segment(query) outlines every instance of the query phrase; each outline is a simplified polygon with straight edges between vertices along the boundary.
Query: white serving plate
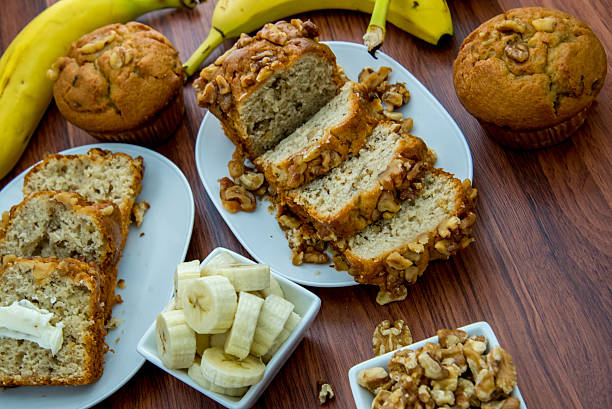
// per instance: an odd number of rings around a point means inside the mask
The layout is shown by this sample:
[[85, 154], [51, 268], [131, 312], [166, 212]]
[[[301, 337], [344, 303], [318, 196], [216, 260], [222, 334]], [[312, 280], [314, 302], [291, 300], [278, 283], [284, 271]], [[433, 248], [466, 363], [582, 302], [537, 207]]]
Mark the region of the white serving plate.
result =
[[[396, 351], [393, 351], [376, 357], [353, 366], [348, 373], [350, 385], [357, 409], [370, 409], [373, 401], [374, 395], [366, 389], [360, 386], [357, 381], [358, 374], [361, 370], [374, 367], [383, 367], [386, 369], [391, 358]], [[487, 338], [489, 348], [495, 346], [500, 346], [499, 342], [492, 329], [487, 322], [477, 322], [458, 328], [465, 331], [470, 335], [483, 335]], [[401, 349], [408, 349], [415, 350], [421, 348], [428, 342], [437, 343], [439, 338], [436, 336], [414, 343]], [[520, 409], [527, 409], [517, 384], [511, 395], [519, 399], [521, 403]]]
[[[201, 124], [198, 135], [195, 153], [197, 169], [206, 191], [222, 217], [243, 246], [258, 261], [270, 264], [273, 269], [288, 279], [306, 285], [320, 287], [343, 287], [357, 284], [347, 272], [338, 271], [326, 264], [322, 265], [306, 264], [295, 267], [291, 262], [291, 253], [283, 232], [279, 227], [274, 215], [269, 212], [267, 202], [259, 203], [254, 213], [239, 212], [234, 214], [229, 213], [222, 205], [219, 195], [219, 179], [228, 176], [227, 164], [234, 150], [234, 146], [224, 134], [219, 121], [208, 111]], [[454, 174], [462, 180], [466, 178], [472, 179], [472, 158], [467, 142], [454, 120], [429, 91], [407, 70], [386, 54], [377, 51], [378, 59], [374, 59], [369, 55], [365, 46], [353, 43], [332, 41], [327, 43], [336, 55], [338, 63], [342, 65], [349, 78], [355, 80], [363, 67], [369, 66], [376, 69], [382, 66], [388, 66], [393, 69], [389, 80], [393, 82], [405, 82], [411, 95], [411, 101], [399, 110], [406, 117], [412, 117], [414, 122], [413, 134], [420, 137], [437, 153], [438, 159], [436, 166]]]
[[[245, 395], [241, 397], [232, 397], [212, 392], [201, 387], [188, 376], [186, 370], [173, 370], [165, 368], [158, 355], [156, 343], [155, 322], [152, 323], [138, 344], [137, 349], [140, 354], [157, 366], [212, 399], [224, 406], [231, 409], [244, 409], [253, 406], [304, 337], [306, 331], [314, 320], [320, 308], [321, 301], [316, 295], [300, 286], [282, 277], [275, 271], [271, 270], [271, 274], [278, 280], [285, 294], [286, 299], [295, 305], [294, 311], [302, 317], [299, 325], [277, 352], [267, 365], [263, 380], [255, 385], [251, 386]], [[218, 253], [227, 252], [243, 263], [254, 264], [252, 260], [222, 247], [218, 247], [211, 252], [202, 263], [202, 267]], [[156, 313], [162, 312], [163, 308], [159, 308]]]
[[[122, 322], [117, 327], [109, 332], [105, 340], [111, 350], [104, 355], [105, 364], [102, 377], [94, 384], [82, 386], [52, 386], [8, 388], [0, 391], [0, 407], [25, 409], [88, 408], [108, 397], [128, 381], [144, 363], [144, 359], [135, 351], [138, 341], [156, 315], [168, 302], [172, 294], [174, 267], [184, 260], [190, 240], [194, 221], [194, 204], [192, 192], [183, 174], [170, 160], [151, 150], [135, 145], [112, 143], [102, 143], [68, 149], [61, 154], [82, 154], [95, 147], [117, 152], [123, 152], [133, 157], [143, 156], [145, 168], [142, 191], [137, 200], [146, 200], [151, 206], [145, 215], [143, 224], [139, 227], [132, 226], [118, 268], [118, 278], [125, 281], [126, 288], [116, 290], [124, 302], [116, 305], [112, 314]], [[0, 211], [7, 210], [22, 200], [23, 179], [27, 169], [7, 185], [0, 193]]]

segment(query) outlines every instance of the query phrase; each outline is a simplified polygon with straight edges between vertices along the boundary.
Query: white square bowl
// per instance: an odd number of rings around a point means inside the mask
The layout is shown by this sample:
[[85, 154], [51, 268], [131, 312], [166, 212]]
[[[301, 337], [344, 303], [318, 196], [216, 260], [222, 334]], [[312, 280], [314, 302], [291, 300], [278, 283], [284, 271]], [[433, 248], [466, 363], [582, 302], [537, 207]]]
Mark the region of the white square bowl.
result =
[[[352, 367], [348, 373], [350, 385], [357, 409], [370, 409], [374, 397], [372, 393], [358, 384], [357, 379], [358, 374], [361, 370], [376, 367], [381, 367], [388, 368], [388, 364], [392, 356], [396, 351], [392, 351], [387, 353], [363, 362]], [[460, 328], [462, 330], [467, 332], [469, 336], [476, 335], [484, 335], [488, 341], [488, 347], [496, 346], [500, 345], [493, 331], [487, 322], [476, 322]], [[434, 336], [402, 348], [414, 350], [421, 348], [428, 342], [437, 343], [438, 337]], [[511, 395], [519, 399], [521, 409], [527, 409], [517, 384]]]
[[[186, 370], [172, 370], [165, 367], [158, 355], [157, 351], [155, 329], [155, 322], [153, 322], [141, 339], [137, 346], [138, 352], [155, 365], [189, 385], [200, 392], [224, 406], [231, 409], [243, 409], [253, 406], [304, 337], [306, 331], [314, 320], [320, 308], [321, 301], [315, 294], [271, 271], [272, 275], [278, 280], [285, 294], [286, 299], [295, 305], [294, 311], [302, 317], [298, 326], [266, 366], [264, 377], [260, 382], [250, 387], [246, 394], [241, 397], [232, 397], [212, 392], [201, 387], [188, 376]], [[252, 260], [219, 246], [213, 250], [202, 263], [203, 265], [216, 255], [222, 252], [226, 252], [242, 262], [250, 264], [255, 264]]]

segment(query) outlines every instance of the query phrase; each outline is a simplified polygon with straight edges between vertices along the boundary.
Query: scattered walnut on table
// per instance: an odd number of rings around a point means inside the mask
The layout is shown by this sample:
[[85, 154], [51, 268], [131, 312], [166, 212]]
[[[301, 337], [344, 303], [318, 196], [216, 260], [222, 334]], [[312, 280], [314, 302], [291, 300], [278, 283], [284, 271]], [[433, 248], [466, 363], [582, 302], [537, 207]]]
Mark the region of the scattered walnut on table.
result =
[[412, 344], [412, 336], [409, 327], [405, 324], [403, 320], [398, 320], [392, 323], [388, 320], [384, 320], [375, 328], [372, 341], [374, 354], [377, 356], [398, 349], [398, 348]]
[[334, 398], [335, 395], [332, 388], [330, 384], [324, 381], [318, 381], [317, 383], [319, 391], [318, 397], [319, 399], [320, 405], [324, 405], [325, 404], [329, 401]]
[[221, 186], [220, 195], [224, 207], [232, 213], [239, 211], [244, 211], [251, 212], [255, 210], [256, 204], [256, 197], [242, 186], [236, 184], [228, 178], [225, 177], [219, 180]]

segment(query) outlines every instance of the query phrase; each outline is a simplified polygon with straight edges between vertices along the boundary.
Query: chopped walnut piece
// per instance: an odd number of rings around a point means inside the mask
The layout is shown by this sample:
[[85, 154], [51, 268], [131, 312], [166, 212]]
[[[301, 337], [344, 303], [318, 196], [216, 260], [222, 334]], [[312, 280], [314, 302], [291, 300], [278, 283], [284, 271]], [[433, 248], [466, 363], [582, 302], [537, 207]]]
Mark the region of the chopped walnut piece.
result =
[[387, 86], [385, 92], [383, 93], [381, 98], [384, 103], [387, 110], [392, 111], [396, 109], [409, 102], [410, 98], [410, 93], [407, 88], [405, 83], [399, 82]]
[[445, 391], [435, 389], [431, 391], [431, 396], [432, 398], [438, 406], [441, 406], [446, 404], [450, 405], [454, 405], [455, 402], [455, 398], [454, 394], [450, 391]]
[[519, 44], [508, 44], [504, 49], [505, 54], [510, 58], [519, 63], [522, 63], [528, 60], [529, 56], [529, 49], [527, 45], [521, 43]]
[[245, 172], [244, 157], [244, 153], [240, 148], [236, 148], [232, 155], [232, 159], [228, 163], [228, 168], [231, 178], [236, 179], [240, 177]]
[[444, 348], [448, 348], [458, 344], [463, 343], [467, 339], [468, 335], [465, 331], [460, 330], [456, 330], [442, 329], [437, 332], [438, 339], [440, 346]]
[[362, 370], [358, 374], [357, 381], [359, 385], [366, 388], [372, 392], [372, 393], [377, 394], [381, 390], [388, 390], [391, 386], [391, 380], [387, 372], [384, 368], [380, 367], [375, 367]]
[[324, 405], [326, 403], [330, 400], [334, 398], [334, 393], [332, 388], [330, 384], [322, 381], [318, 381], [319, 387], [319, 392], [318, 396], [320, 404], [320, 405]]
[[516, 385], [517, 381], [516, 372], [511, 355], [499, 346], [494, 346], [487, 355], [487, 363], [495, 378], [496, 387], [498, 388], [506, 394], [510, 394]]
[[375, 71], [370, 67], [365, 67], [360, 73], [358, 77], [358, 81], [364, 85], [368, 90], [373, 91], [384, 81], [388, 78], [389, 75], [392, 70], [390, 67], [386, 67], [382, 66], [379, 70]]
[[394, 289], [394, 292], [384, 291], [386, 290], [380, 290], [377, 295], [376, 302], [380, 305], [384, 305], [393, 302], [400, 301], [404, 300], [407, 296], [407, 290], [405, 286], [402, 285]]
[[219, 180], [221, 186], [220, 193], [220, 198], [221, 196], [223, 206], [232, 213], [239, 211], [244, 211], [251, 212], [255, 210], [256, 204], [256, 199], [254, 195], [243, 187], [235, 184], [230, 179], [225, 177]]
[[484, 402], [490, 401], [491, 400], [496, 389], [494, 377], [492, 373], [489, 369], [483, 369], [475, 375], [475, 394], [477, 398]]
[[424, 352], [419, 354], [417, 359], [420, 365], [424, 368], [425, 372], [425, 376], [431, 379], [441, 379], [445, 377], [448, 373], [440, 364], [440, 363], [433, 358], [428, 352]]
[[398, 348], [412, 344], [412, 336], [409, 327], [405, 325], [403, 320], [398, 320], [392, 323], [388, 320], [384, 320], [375, 328], [372, 341], [374, 354], [377, 356], [398, 349]]
[[253, 172], [246, 172], [241, 175], [237, 178], [237, 183], [242, 186], [249, 191], [253, 191], [257, 190], [264, 184], [265, 180], [263, 173]]

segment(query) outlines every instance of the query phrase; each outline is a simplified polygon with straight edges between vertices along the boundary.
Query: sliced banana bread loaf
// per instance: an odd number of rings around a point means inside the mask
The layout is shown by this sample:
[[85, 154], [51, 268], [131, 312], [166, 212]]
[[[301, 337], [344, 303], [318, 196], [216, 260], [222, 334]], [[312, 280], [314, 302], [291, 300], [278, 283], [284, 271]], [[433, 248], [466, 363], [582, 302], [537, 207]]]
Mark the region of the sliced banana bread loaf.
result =
[[346, 260], [349, 273], [354, 276], [357, 282], [378, 285], [381, 290], [376, 300], [381, 304], [405, 298], [407, 291], [404, 283], [412, 284], [425, 270], [430, 260], [447, 258], [470, 244], [473, 240], [470, 235], [475, 218], [474, 207], [477, 191], [471, 187], [469, 179], [463, 182], [440, 169], [430, 169], [422, 178], [423, 188], [414, 198], [404, 201], [398, 211], [390, 218], [380, 220], [349, 238], [334, 244], [343, 252], [344, 260], [335, 259], [340, 267]]
[[282, 139], [290, 134], [314, 114], [334, 96], [345, 81], [344, 75], [336, 64], [335, 56], [327, 45], [318, 42], [318, 28], [309, 21], [292, 20], [291, 23], [281, 21], [275, 24], [267, 24], [253, 37], [243, 34], [234, 46], [209, 66], [203, 69], [199, 78], [194, 83], [199, 105], [210, 110], [221, 122], [226, 135], [238, 146], [242, 147], [250, 160], [254, 159], [273, 147]]
[[420, 187], [419, 180], [425, 168], [435, 161], [435, 155], [420, 138], [401, 132], [399, 124], [387, 122], [378, 125], [368, 137], [365, 145], [357, 155], [352, 155], [338, 166], [325, 175], [297, 188], [281, 193], [281, 200], [296, 214], [306, 221], [312, 223], [321, 239], [328, 240], [337, 240], [354, 234], [381, 217], [388, 217], [399, 210], [399, 203], [412, 195]]
[[353, 82], [347, 82], [342, 88], [339, 94], [333, 98], [312, 117], [290, 135], [279, 142], [276, 146], [256, 159], [255, 163], [265, 175], [267, 181], [278, 190], [295, 188], [314, 179], [340, 164], [348, 155], [357, 153], [365, 144], [366, 138], [371, 132], [376, 121], [369, 111], [369, 94], [363, 85]]
[[23, 191], [24, 195], [42, 191], [59, 191], [76, 192], [89, 201], [111, 200], [120, 208], [122, 221], [122, 249], [125, 244], [131, 219], [131, 213], [137, 197], [141, 193], [144, 170], [142, 157], [133, 158], [123, 153], [115, 153], [105, 150], [93, 148], [87, 154], [79, 155], [67, 155], [55, 154], [47, 156], [44, 160], [33, 167], [25, 176]]
[[98, 270], [91, 265], [74, 259], [38, 258], [17, 258], [8, 256], [0, 271], [0, 386], [37, 385], [80, 385], [94, 382], [102, 375], [105, 329]]
[[7, 255], [69, 258], [74, 258], [87, 262], [94, 262], [103, 276], [101, 290], [105, 305], [106, 319], [110, 318], [111, 310], [115, 302], [115, 288], [121, 241], [121, 215], [119, 209], [113, 202], [105, 201], [94, 203], [88, 202], [76, 193], [43, 191], [28, 196], [19, 204], [13, 207], [8, 214], [4, 213], [0, 233], [0, 259]]

